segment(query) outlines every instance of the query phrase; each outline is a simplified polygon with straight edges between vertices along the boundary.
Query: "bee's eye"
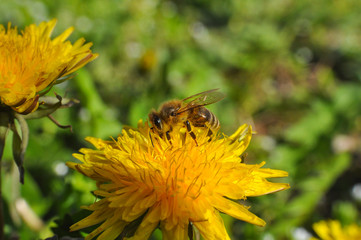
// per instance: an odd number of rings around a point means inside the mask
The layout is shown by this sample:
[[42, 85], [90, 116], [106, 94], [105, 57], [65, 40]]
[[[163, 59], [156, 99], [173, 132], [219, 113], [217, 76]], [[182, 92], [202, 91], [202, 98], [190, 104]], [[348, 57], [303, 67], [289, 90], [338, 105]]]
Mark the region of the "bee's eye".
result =
[[162, 123], [160, 118], [156, 115], [154, 115], [153, 118], [153, 122], [157, 128], [161, 130], [162, 128]]

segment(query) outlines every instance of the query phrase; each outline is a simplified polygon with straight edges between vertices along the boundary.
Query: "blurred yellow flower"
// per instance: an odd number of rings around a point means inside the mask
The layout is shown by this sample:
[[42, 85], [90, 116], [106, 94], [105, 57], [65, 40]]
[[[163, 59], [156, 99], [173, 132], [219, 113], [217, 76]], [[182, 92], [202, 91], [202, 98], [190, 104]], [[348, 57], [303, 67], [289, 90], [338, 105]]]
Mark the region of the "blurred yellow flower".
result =
[[196, 130], [198, 147], [193, 139], [186, 134], [184, 129], [172, 132], [171, 144], [150, 131], [148, 124], [140, 122], [137, 129], [124, 129], [118, 139], [113, 141], [106, 141], [91, 137], [85, 138], [98, 149], [80, 149], [81, 154], [73, 155], [83, 163], [67, 162], [69, 167], [95, 180], [98, 188], [94, 193], [100, 200], [84, 208], [93, 212], [87, 217], [70, 227], [72, 232], [99, 223], [103, 223], [84, 239], [91, 239], [100, 234], [99, 239], [114, 239], [119, 235], [129, 237], [133, 239], [147, 239], [158, 226], [162, 230], [163, 239], [186, 239], [194, 226], [205, 239], [230, 239], [227, 233], [219, 212], [227, 214], [235, 218], [260, 226], [264, 226], [265, 222], [249, 211], [247, 207], [238, 202], [252, 196], [259, 196], [290, 188], [288, 184], [267, 182], [266, 178], [284, 177], [288, 175], [285, 171], [262, 168], [265, 163], [250, 165], [241, 162], [240, 157], [249, 144], [252, 134], [251, 126], [244, 124], [231, 136], [225, 136], [221, 137], [219, 133], [210, 139], [207, 135], [208, 131]]
[[43, 22], [38, 26], [32, 24], [19, 34], [16, 27], [12, 28], [9, 22], [7, 29], [2, 25], [0, 25], [0, 93], [1, 105], [5, 105], [10, 107], [15, 111], [19, 113], [26, 114], [36, 110], [39, 104], [38, 99], [41, 91], [45, 91], [50, 87], [63, 79], [67, 76], [99, 56], [90, 51], [91, 43], [84, 44], [86, 40], [82, 39], [77, 40], [73, 45], [66, 40], [73, 30], [73, 28], [69, 28], [51, 41], [50, 36], [56, 24], [56, 20], [52, 20], [48, 22]]
[[[361, 238], [361, 229], [358, 225], [354, 224], [348, 226], [342, 227], [339, 221], [333, 220], [330, 220], [326, 221], [321, 221], [312, 225], [314, 230], [320, 238], [322, 240], [360, 240]], [[311, 238], [315, 240], [319, 238]]]

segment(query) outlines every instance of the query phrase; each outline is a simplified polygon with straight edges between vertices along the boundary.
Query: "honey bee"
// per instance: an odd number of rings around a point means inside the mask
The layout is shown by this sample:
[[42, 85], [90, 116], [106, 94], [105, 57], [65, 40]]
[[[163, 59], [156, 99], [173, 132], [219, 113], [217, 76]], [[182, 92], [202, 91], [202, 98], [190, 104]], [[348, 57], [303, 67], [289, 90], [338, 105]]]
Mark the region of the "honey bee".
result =
[[226, 96], [217, 90], [219, 89], [213, 89], [193, 95], [182, 100], [171, 100], [161, 105], [158, 112], [154, 110], [151, 111], [148, 116], [152, 126], [151, 131], [158, 134], [162, 138], [166, 137], [167, 140], [171, 143], [170, 133], [175, 129], [185, 127], [190, 135], [195, 141], [197, 146], [196, 136], [192, 130], [192, 127], [209, 128], [208, 136], [212, 136], [213, 132], [219, 129], [220, 125], [219, 121], [214, 114], [204, 106], [220, 101]]

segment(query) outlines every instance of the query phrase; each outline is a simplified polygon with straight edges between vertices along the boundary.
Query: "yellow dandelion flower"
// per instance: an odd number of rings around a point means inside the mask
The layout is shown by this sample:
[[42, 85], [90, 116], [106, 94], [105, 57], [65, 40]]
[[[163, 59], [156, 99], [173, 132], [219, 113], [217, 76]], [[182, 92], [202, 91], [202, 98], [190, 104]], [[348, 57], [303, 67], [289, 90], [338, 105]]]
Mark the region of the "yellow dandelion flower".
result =
[[[357, 240], [361, 239], [361, 229], [358, 225], [354, 224], [348, 226], [342, 227], [339, 221], [333, 220], [329, 220], [327, 221], [321, 221], [313, 225], [313, 228], [319, 237], [323, 240]], [[319, 238], [312, 238], [312, 240], [316, 240]]]
[[85, 39], [79, 39], [73, 44], [66, 40], [73, 30], [73, 28], [69, 28], [56, 38], [51, 39], [50, 36], [56, 24], [56, 20], [52, 20], [48, 22], [43, 22], [38, 26], [32, 24], [19, 34], [16, 27], [12, 28], [9, 22], [7, 29], [2, 25], [0, 25], [0, 93], [1, 105], [5, 105], [10, 107], [15, 111], [19, 113], [26, 114], [36, 110], [39, 104], [38, 99], [40, 93], [55, 84], [57, 80], [62, 79], [72, 73], [97, 57], [98, 55], [92, 53], [90, 49], [91, 43], [85, 43]]
[[84, 239], [92, 239], [98, 235], [98, 239], [114, 239], [119, 235], [135, 239], [147, 239], [157, 226], [161, 229], [164, 239], [187, 239], [189, 227], [195, 227], [205, 239], [229, 239], [221, 217], [220, 212], [227, 214], [235, 218], [260, 226], [264, 226], [265, 222], [249, 211], [247, 207], [237, 202], [252, 196], [258, 196], [275, 192], [289, 188], [289, 184], [268, 182], [266, 178], [284, 177], [288, 175], [285, 171], [262, 168], [264, 163], [253, 165], [242, 163], [240, 157], [249, 144], [252, 134], [251, 126], [244, 124], [231, 136], [222, 136], [218, 133], [211, 138], [207, 137], [207, 131], [195, 130], [198, 144], [182, 129], [172, 132], [171, 143], [152, 133], [148, 125], [140, 122], [137, 129], [125, 129], [116, 141], [106, 141], [91, 137], [85, 138], [96, 147], [96, 150], [80, 149], [81, 154], [73, 154], [81, 163], [67, 162], [69, 167], [95, 180], [98, 188], [94, 193], [100, 200], [85, 208], [93, 212], [87, 217], [71, 226], [71, 231], [102, 223]]

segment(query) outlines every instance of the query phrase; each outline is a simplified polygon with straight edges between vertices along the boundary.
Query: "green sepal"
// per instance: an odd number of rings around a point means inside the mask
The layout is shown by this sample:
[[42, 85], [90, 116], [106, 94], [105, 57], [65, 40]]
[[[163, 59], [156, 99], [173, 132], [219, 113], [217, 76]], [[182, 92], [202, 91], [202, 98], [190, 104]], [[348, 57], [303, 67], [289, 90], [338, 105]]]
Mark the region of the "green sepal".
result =
[[133, 221], [126, 225], [120, 235], [120, 239], [129, 238], [133, 237], [140, 224], [142, 223], [143, 219], [147, 213], [148, 211], [148, 209], [145, 213]]
[[188, 236], [189, 240], [193, 240], [194, 238], [194, 233], [193, 224], [190, 222], [189, 221], [188, 228]]
[[[43, 98], [40, 98], [39, 101], [40, 103], [44, 103], [44, 106], [38, 108], [36, 111], [26, 115], [25, 116], [26, 119], [36, 119], [40, 118], [45, 117], [56, 111], [57, 109], [61, 107], [61, 100], [57, 99], [59, 98], [51, 97], [47, 97], [47, 99], [46, 99], [49, 103], [45, 103]], [[52, 101], [56, 101], [55, 103], [51, 104]]]
[[38, 95], [43, 96], [46, 94], [51, 90], [53, 86], [59, 84], [72, 78], [76, 75], [74, 74], [70, 75], [69, 75], [61, 77], [54, 81], [46, 88], [42, 91], [38, 93], [40, 94]]
[[24, 166], [23, 168], [25, 152], [28, 144], [29, 136], [29, 131], [28, 126], [23, 116], [19, 114], [15, 114], [15, 117], [19, 123], [21, 131], [21, 138], [14, 123], [11, 124], [11, 129], [13, 132], [13, 138], [12, 147], [14, 160], [17, 166], [19, 171], [20, 181], [23, 185], [24, 183]]
[[39, 101], [41, 105], [39, 107], [35, 112], [25, 115], [24, 116], [25, 119], [36, 119], [46, 117], [48, 116], [60, 108], [65, 108], [70, 107], [75, 104], [79, 102], [79, 101], [75, 99], [63, 98], [55, 93], [56, 97], [45, 96], [39, 98]]
[[10, 126], [10, 118], [9, 113], [5, 112], [0, 112], [0, 163], [1, 161], [5, 145], [6, 139]]
[[64, 76], [57, 79], [54, 84], [55, 85], [62, 83], [75, 77], [76, 75], [77, 74], [72, 74], [70, 75]]

